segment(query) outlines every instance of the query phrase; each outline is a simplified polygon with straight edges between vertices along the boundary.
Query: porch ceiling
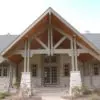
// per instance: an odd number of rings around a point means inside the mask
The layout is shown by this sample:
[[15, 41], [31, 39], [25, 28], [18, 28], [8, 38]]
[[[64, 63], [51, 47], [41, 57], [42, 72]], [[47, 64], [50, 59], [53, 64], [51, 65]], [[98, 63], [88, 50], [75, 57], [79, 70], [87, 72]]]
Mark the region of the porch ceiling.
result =
[[[24, 44], [24, 41], [29, 38], [30, 38], [34, 35], [37, 35], [41, 33], [42, 32], [44, 32], [44, 34], [43, 34], [41, 34], [45, 36], [41, 36], [41, 39], [45, 42], [47, 41], [46, 38], [47, 40], [46, 35], [47, 31], [45, 31], [45, 28], [48, 27], [50, 19], [49, 16], [50, 18], [49, 14], [51, 11], [51, 23], [53, 27], [56, 27], [60, 29], [65, 33], [72, 37], [75, 36], [76, 36], [77, 41], [85, 46], [89, 49], [93, 51], [94, 53], [99, 54], [97, 48], [95, 47], [94, 46], [91, 42], [86, 40], [81, 34], [78, 34], [79, 32], [66, 22], [63, 18], [56, 13], [53, 9], [50, 8], [45, 12], [33, 23], [15, 40], [12, 44], [1, 53], [2, 56], [6, 57], [10, 56], [11, 52], [14, 50], [20, 46], [21, 48], [24, 49], [23, 44]], [[60, 38], [60, 34], [59, 36], [58, 34], [54, 29], [55, 33], [55, 40], [54, 38], [55, 42]], [[33, 42], [32, 43], [31, 48], [35, 47], [39, 47], [41, 45], [38, 45], [35, 41]], [[64, 45], [66, 45], [68, 42], [69, 41], [65, 41]], [[17, 57], [19, 55], [13, 55]], [[65, 21], [65, 23], [63, 22]], [[19, 45], [21, 45], [23, 46], [21, 46]]]
[[9, 59], [13, 62], [17, 64], [19, 64], [19, 61], [20, 63], [23, 59], [24, 58], [20, 55], [12, 55], [7, 58]]
[[82, 53], [84, 54], [80, 54], [78, 57], [79, 60], [83, 62], [85, 62], [93, 59], [93, 55], [92, 57], [91, 55], [87, 53]]

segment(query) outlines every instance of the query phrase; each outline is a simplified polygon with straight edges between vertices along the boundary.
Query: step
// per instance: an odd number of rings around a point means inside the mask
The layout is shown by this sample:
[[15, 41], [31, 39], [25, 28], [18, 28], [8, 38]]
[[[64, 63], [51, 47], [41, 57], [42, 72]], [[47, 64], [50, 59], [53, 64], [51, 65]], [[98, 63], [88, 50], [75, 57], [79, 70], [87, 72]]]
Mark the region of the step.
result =
[[64, 100], [62, 97], [58, 96], [42, 96], [42, 100]]
[[68, 92], [69, 91], [65, 88], [35, 88], [33, 91], [34, 94], [40, 96], [65, 96]]

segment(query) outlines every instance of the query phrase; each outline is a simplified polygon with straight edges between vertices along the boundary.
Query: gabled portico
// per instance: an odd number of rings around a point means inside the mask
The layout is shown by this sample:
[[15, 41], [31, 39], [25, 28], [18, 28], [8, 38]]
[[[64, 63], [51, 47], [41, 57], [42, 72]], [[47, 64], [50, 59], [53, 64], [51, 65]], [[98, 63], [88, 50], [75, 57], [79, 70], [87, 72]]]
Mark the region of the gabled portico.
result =
[[[32, 73], [31, 65], [33, 64], [34, 68], [38, 65], [35, 64], [38, 64], [41, 72], [39, 81], [41, 81], [40, 84], [41, 88], [43, 86], [60, 86], [61, 82], [63, 82], [64, 84], [61, 86], [66, 87], [67, 87], [67, 84], [70, 88], [69, 89], [70, 96], [72, 93], [72, 88], [74, 88], [76, 86], [82, 87], [82, 80], [80, 70], [80, 64], [84, 62], [84, 55], [88, 56], [87, 57], [86, 59], [89, 60], [94, 58], [100, 61], [100, 58], [98, 50], [95, 48], [94, 48], [92, 44], [82, 36], [70, 25], [62, 18], [51, 8], [49, 8], [46, 12], [41, 15], [37, 20], [20, 35], [3, 53], [2, 51], [2, 55], [7, 58], [11, 61], [17, 64], [19, 64], [23, 61], [23, 65], [19, 67], [23, 67], [23, 70], [22, 70], [20, 86], [22, 89], [26, 87], [27, 88], [31, 91], [29, 91], [29, 96], [31, 93], [33, 83], [34, 85], [34, 81], [32, 78]], [[68, 81], [69, 80], [71, 81], [67, 82], [64, 83], [62, 80], [63, 74], [62, 76], [61, 70], [63, 70], [64, 66], [66, 71], [65, 73], [68, 78], [69, 79], [65, 78], [66, 80], [64, 81]], [[67, 71], [70, 71], [68, 77], [67, 75]], [[34, 69], [34, 76], [36, 74]], [[35, 57], [38, 56], [37, 58]], [[61, 77], [60, 75], [61, 73]]]

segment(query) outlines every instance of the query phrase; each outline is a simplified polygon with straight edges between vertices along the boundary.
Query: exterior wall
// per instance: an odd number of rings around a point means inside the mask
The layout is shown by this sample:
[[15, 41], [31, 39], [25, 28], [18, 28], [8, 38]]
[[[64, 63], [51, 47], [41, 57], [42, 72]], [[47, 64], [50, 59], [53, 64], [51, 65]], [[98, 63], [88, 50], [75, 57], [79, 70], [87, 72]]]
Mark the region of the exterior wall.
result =
[[[98, 62], [96, 61], [85, 62], [86, 69], [89, 73], [88, 75], [84, 75], [84, 67], [82, 63], [78, 61], [78, 66], [81, 71], [82, 82], [84, 86], [85, 86], [91, 89], [92, 88], [100, 88], [100, 69], [99, 71], [99, 75], [95, 76], [94, 74], [93, 76], [93, 66], [94, 64], [98, 64]], [[70, 64], [70, 71], [71, 69], [71, 57], [66, 54], [67, 55], [61, 55], [57, 57], [59, 57], [58, 61], [59, 59], [58, 64], [58, 73], [59, 71], [58, 76], [58, 85], [62, 87], [69, 87], [69, 84], [70, 80], [69, 76], [64, 76], [64, 72], [62, 71], [64, 71], [63, 66], [65, 64]], [[30, 66], [32, 66], [32, 64], [37, 64], [38, 68], [37, 77], [32, 77], [32, 85], [33, 89], [35, 87], [41, 87], [42, 85], [42, 78], [43, 60], [42, 61], [43, 57], [42, 55], [33, 55], [32, 59], [31, 57], [30, 60]], [[18, 77], [19, 75], [18, 79], [20, 80], [21, 72], [23, 72], [23, 68], [24, 64], [23, 66], [23, 61], [19, 64], [18, 73]], [[100, 62], [99, 65], [100, 67]], [[31, 71], [31, 68], [30, 69]]]
[[[70, 64], [70, 69], [71, 67], [70, 60], [71, 62], [71, 60], [69, 56], [67, 55], [61, 55], [56, 57], [59, 57], [57, 66], [58, 68], [58, 73], [59, 71], [58, 76], [58, 85], [60, 85], [62, 87], [69, 87], [69, 77], [66, 77], [64, 76], [63, 67], [64, 64]], [[42, 85], [42, 79], [43, 81], [42, 77], [43, 65], [43, 59], [42, 61], [43, 57], [42, 55], [35, 55], [31, 58], [30, 59], [30, 70], [31, 72], [31, 68], [32, 64], [37, 64], [38, 68], [37, 76], [36, 77], [32, 77], [32, 85], [33, 89], [35, 87], [41, 87]], [[20, 78], [21, 75], [21, 72], [23, 72], [23, 68], [24, 64], [23, 66], [23, 60], [19, 65], [19, 70], [18, 71], [19, 75], [18, 73], [19, 77], [20, 80], [21, 76]]]
[[[86, 62], [85, 67], [87, 68], [87, 70], [88, 74], [86, 75], [83, 74], [85, 74], [84, 67], [83, 65], [82, 68], [83, 66], [82, 70], [83, 69], [82, 71], [84, 71], [82, 76], [84, 77], [82, 77], [83, 83], [83, 85], [89, 88], [90, 89], [95, 89], [100, 88], [100, 63], [96, 61], [89, 61], [91, 62]], [[94, 75], [94, 64], [97, 64], [99, 69], [99, 75]], [[89, 68], [89, 66], [90, 66], [90, 67]]]
[[[0, 92], [7, 91], [8, 91], [8, 89], [12, 87], [16, 80], [16, 68], [14, 64], [9, 64], [7, 61], [7, 67], [6, 65], [7, 69], [7, 76], [0, 76]], [[1, 66], [0, 64], [0, 67], [5, 67], [5, 65]]]
[[37, 69], [37, 76], [36, 77], [32, 77], [32, 85], [33, 89], [35, 87], [40, 87], [42, 83], [40, 82], [42, 82], [41, 77], [42, 73], [41, 75], [42, 62], [41, 56], [42, 57], [41, 55], [34, 55], [30, 60], [30, 66], [32, 66], [32, 64], [36, 64], [38, 68]]
[[[38, 66], [37, 71], [37, 76], [36, 77], [32, 77], [32, 85], [33, 89], [35, 87], [40, 87], [42, 83], [41, 82], [41, 69], [42, 65], [41, 67], [42, 63], [41, 65], [42, 60], [41, 59], [41, 55], [33, 55], [31, 59], [30, 57], [30, 70], [31, 72], [31, 68], [32, 64], [37, 64], [37, 68]], [[21, 72], [25, 71], [24, 70], [24, 66], [23, 68], [24, 64], [24, 61], [22, 61], [19, 65], [18, 71], [19, 75], [18, 73], [18, 78], [21, 79]]]
[[0, 77], [0, 92], [7, 91], [8, 91], [9, 85], [9, 77]]
[[64, 64], [70, 64], [70, 69], [71, 69], [71, 64], [70, 63], [71, 61], [70, 57], [67, 55], [60, 55], [60, 64], [59, 69], [60, 67], [60, 74], [59, 72], [60, 76], [60, 86], [63, 87], [69, 87], [69, 83], [70, 79], [68, 76], [64, 76], [63, 67]]

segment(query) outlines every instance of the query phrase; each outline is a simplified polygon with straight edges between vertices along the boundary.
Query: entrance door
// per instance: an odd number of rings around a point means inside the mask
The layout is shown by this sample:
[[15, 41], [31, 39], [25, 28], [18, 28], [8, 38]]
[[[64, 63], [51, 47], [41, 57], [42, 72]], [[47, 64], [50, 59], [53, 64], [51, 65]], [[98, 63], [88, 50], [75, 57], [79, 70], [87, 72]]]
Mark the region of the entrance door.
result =
[[48, 57], [50, 56], [46, 57], [44, 61], [45, 61], [44, 68], [44, 83], [45, 87], [47, 85], [56, 85], [57, 83], [57, 78], [58, 70], [57, 63], [56, 56]]

